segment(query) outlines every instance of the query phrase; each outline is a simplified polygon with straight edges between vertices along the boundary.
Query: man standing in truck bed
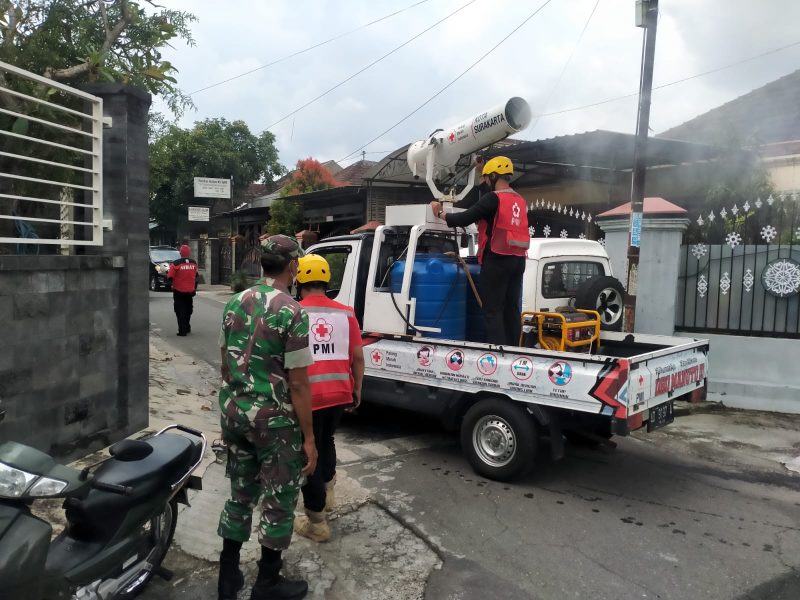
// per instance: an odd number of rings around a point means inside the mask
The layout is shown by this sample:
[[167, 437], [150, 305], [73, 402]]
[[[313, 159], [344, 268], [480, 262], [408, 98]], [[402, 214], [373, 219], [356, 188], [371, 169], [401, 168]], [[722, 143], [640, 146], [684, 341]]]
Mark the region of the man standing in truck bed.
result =
[[481, 265], [479, 288], [486, 324], [487, 342], [496, 345], [518, 345], [521, 332], [520, 305], [526, 256], [530, 243], [526, 201], [510, 187], [509, 182], [513, 173], [513, 164], [508, 158], [500, 156], [491, 159], [483, 166], [479, 190], [482, 194], [476, 203], [461, 213], [446, 214], [440, 202], [434, 200], [431, 204], [434, 215], [445, 220], [449, 227], [464, 227], [476, 222], [478, 229], [478, 261]]

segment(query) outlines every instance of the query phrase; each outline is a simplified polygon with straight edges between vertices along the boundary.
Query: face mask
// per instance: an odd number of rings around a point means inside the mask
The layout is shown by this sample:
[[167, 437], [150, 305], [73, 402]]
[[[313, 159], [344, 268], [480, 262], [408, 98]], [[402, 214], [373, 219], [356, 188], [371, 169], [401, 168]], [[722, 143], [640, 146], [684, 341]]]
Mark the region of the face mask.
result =
[[484, 182], [478, 185], [479, 194], [483, 195], [491, 191], [492, 191], [492, 189], [489, 183]]

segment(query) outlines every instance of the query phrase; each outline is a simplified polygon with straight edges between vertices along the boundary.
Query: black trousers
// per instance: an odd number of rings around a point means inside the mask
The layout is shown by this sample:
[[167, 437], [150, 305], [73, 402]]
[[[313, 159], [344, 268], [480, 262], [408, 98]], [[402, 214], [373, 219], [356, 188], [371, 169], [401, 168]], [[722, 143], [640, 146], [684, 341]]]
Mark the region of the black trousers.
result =
[[306, 484], [301, 488], [306, 509], [316, 512], [320, 512], [324, 510], [326, 499], [326, 493], [325, 484], [333, 479], [336, 473], [336, 454], [334, 438], [334, 434], [343, 414], [345, 405], [332, 407], [313, 411], [313, 427], [316, 447], [318, 452], [318, 459], [315, 471], [308, 476]]
[[503, 256], [487, 252], [484, 257], [480, 273], [479, 292], [481, 297], [486, 325], [486, 339], [488, 343], [499, 345], [518, 345], [521, 332], [520, 304], [525, 263], [525, 257], [513, 256]]
[[186, 334], [191, 330], [190, 323], [191, 316], [193, 312], [193, 302], [194, 292], [181, 292], [173, 290], [174, 311], [177, 317], [178, 329], [178, 334]]

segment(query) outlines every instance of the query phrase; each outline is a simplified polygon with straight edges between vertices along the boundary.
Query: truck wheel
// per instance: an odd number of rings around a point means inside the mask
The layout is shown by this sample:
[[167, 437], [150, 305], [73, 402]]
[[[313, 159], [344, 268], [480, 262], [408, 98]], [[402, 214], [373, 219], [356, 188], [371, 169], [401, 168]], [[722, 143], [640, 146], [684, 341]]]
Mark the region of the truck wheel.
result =
[[491, 398], [477, 402], [467, 411], [461, 426], [461, 445], [472, 467], [479, 474], [493, 480], [506, 481], [522, 474], [532, 466], [537, 447], [537, 430], [532, 418], [521, 405], [508, 400], [497, 398]]
[[611, 276], [598, 276], [585, 281], [576, 289], [575, 306], [580, 309], [596, 310], [600, 315], [602, 329], [613, 331], [621, 331], [623, 322], [623, 314], [625, 294], [624, 288], [619, 280]]

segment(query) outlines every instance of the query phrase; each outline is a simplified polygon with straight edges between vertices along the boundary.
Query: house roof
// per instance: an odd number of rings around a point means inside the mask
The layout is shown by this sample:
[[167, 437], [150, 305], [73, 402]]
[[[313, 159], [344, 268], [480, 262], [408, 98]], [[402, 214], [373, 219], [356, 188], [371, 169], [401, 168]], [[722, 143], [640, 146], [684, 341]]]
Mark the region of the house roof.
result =
[[242, 200], [249, 203], [256, 198], [268, 194], [273, 184], [251, 183], [248, 187], [243, 193]]
[[678, 126], [665, 131], [656, 137], [664, 139], [686, 140], [707, 143], [718, 143], [735, 136], [745, 144], [765, 144], [800, 140], [800, 69], [789, 74], [696, 117]]
[[375, 161], [364, 160], [360, 160], [334, 174], [334, 179], [339, 181], [348, 185], [361, 185], [366, 175], [376, 163]]

